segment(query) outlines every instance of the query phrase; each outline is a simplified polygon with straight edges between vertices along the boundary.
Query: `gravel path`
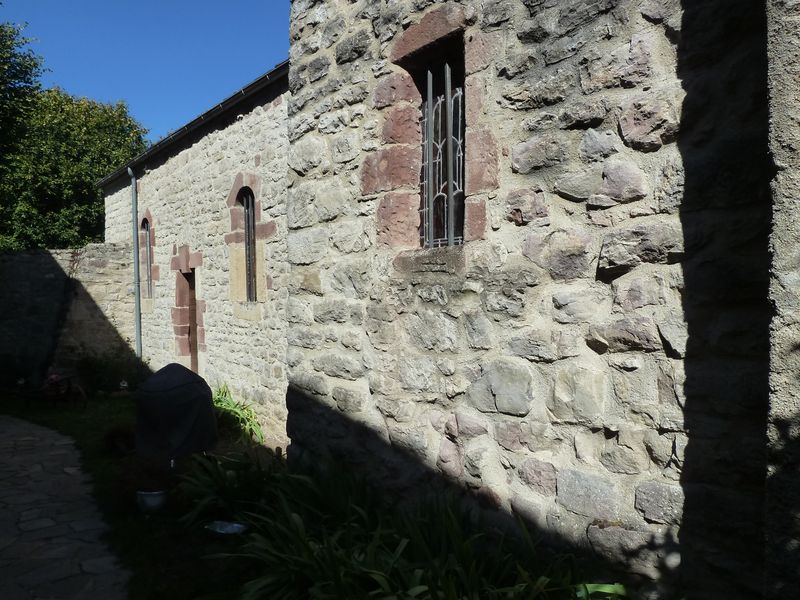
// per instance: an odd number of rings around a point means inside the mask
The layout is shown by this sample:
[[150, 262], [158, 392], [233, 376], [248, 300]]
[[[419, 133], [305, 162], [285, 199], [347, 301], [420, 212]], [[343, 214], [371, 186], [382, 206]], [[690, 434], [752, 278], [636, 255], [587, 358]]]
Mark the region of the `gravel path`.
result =
[[128, 575], [120, 566], [101, 537], [107, 529], [91, 495], [89, 480], [80, 470], [78, 453], [71, 439], [46, 428], [6, 416], [0, 416], [0, 600], [122, 600], [127, 597], [126, 586]]

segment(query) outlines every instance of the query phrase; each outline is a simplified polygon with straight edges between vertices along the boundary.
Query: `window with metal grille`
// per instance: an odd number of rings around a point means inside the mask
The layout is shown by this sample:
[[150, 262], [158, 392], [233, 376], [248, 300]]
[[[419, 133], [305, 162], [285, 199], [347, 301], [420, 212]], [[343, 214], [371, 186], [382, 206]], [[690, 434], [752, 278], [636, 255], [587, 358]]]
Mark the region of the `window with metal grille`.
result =
[[463, 34], [441, 40], [406, 61], [406, 66], [412, 74], [423, 99], [422, 112], [423, 163], [420, 187], [420, 240], [422, 247], [431, 248], [463, 244], [464, 216], [465, 115]]
[[152, 243], [151, 226], [148, 219], [142, 219], [141, 226], [142, 235], [140, 239], [143, 252], [143, 257], [145, 277], [145, 283], [143, 291], [144, 298], [153, 298], [152, 265]]
[[252, 190], [247, 187], [243, 187], [239, 192], [237, 198], [237, 202], [243, 206], [244, 216], [244, 235], [245, 257], [246, 297], [248, 302], [256, 302], [256, 296], [255, 233], [255, 199]]

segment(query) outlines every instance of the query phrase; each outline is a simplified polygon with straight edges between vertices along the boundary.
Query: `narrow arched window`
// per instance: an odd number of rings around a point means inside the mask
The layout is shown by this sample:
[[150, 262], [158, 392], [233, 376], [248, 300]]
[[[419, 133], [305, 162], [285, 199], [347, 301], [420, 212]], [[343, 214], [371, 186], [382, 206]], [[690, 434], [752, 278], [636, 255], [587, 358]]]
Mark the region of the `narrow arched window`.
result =
[[245, 263], [246, 293], [247, 301], [252, 302], [256, 301], [256, 276], [255, 243], [255, 199], [252, 190], [248, 187], [243, 187], [239, 192], [237, 196], [237, 202], [242, 205], [244, 214], [244, 229]]
[[142, 257], [144, 276], [143, 297], [148, 298], [152, 298], [153, 294], [152, 273], [152, 245], [151, 226], [149, 220], [145, 218], [141, 223], [141, 234], [140, 238], [141, 242], [140, 256]]

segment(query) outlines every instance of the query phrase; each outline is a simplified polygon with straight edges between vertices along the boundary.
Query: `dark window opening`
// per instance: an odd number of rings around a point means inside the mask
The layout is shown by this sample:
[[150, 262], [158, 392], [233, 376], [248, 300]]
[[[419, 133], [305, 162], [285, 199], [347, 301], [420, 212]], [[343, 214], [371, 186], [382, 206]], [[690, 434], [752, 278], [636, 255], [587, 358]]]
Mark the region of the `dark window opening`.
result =
[[420, 240], [422, 247], [431, 248], [463, 244], [464, 218], [465, 145], [464, 83], [465, 77], [463, 35], [458, 34], [436, 42], [404, 60], [402, 66], [410, 72], [422, 96], [422, 150], [423, 156], [420, 189]]
[[153, 261], [152, 252], [152, 243], [151, 227], [148, 219], [143, 219], [141, 223], [143, 253], [143, 257], [145, 277], [145, 283], [143, 291], [144, 298], [153, 298], [152, 266]]
[[255, 239], [255, 201], [253, 192], [250, 188], [244, 187], [239, 192], [237, 198], [237, 202], [243, 206], [244, 214], [244, 234], [245, 256], [246, 296], [248, 302], [254, 302], [257, 298], [256, 290]]

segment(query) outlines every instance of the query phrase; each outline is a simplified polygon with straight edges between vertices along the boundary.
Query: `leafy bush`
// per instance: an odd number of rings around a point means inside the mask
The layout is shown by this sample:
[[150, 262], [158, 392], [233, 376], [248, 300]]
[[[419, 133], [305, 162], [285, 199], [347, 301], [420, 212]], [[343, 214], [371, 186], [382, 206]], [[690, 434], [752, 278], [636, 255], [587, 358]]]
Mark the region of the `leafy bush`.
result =
[[213, 404], [217, 410], [218, 424], [220, 428], [234, 433], [238, 432], [240, 442], [264, 444], [265, 438], [256, 414], [252, 407], [242, 402], [235, 401], [227, 385], [223, 384], [213, 392]]
[[281, 459], [262, 462], [247, 456], [198, 459], [196, 467], [199, 471], [185, 479], [184, 493], [195, 500], [187, 521], [221, 515], [250, 524], [251, 531], [240, 553], [232, 556], [258, 575], [243, 584], [241, 597], [246, 600], [311, 598], [315, 599], [364, 598], [445, 600], [512, 599], [601, 599], [626, 597], [622, 585], [576, 584], [572, 561], [567, 557], [555, 557], [541, 550], [520, 522], [521, 537], [505, 535], [482, 522], [461, 496], [441, 494], [432, 496], [414, 506], [402, 508], [388, 500], [344, 466], [324, 460], [307, 470], [296, 473]]
[[95, 354], [87, 354], [78, 359], [75, 367], [79, 377], [86, 390], [90, 395], [99, 391], [107, 392], [118, 391], [123, 380], [127, 383], [128, 389], [133, 390], [150, 375], [150, 369], [135, 356], [122, 353], [101, 355]]

